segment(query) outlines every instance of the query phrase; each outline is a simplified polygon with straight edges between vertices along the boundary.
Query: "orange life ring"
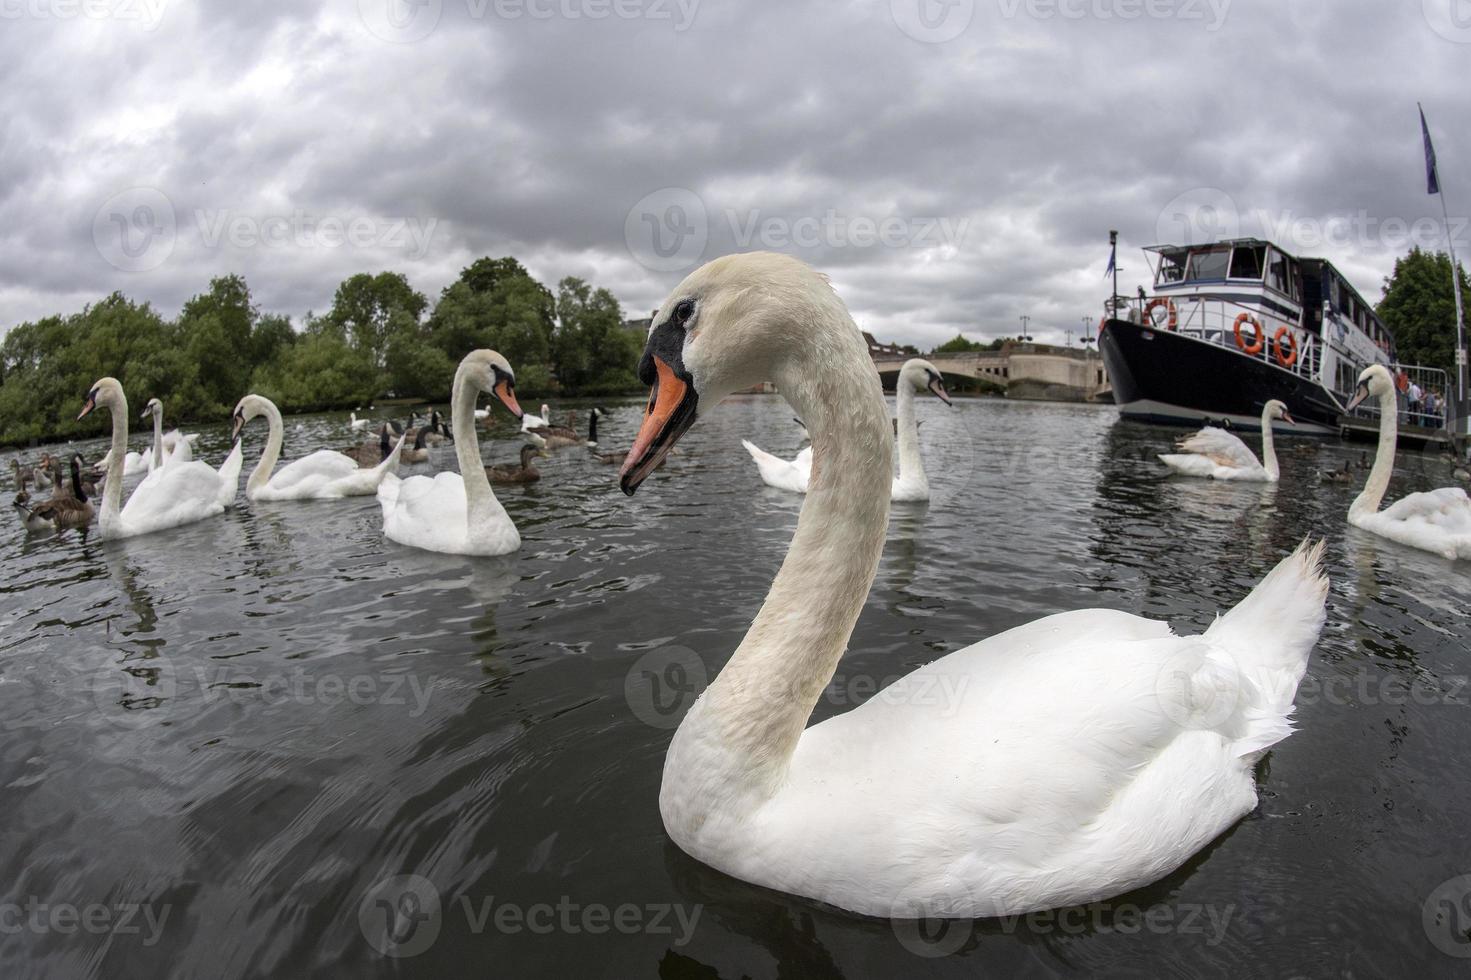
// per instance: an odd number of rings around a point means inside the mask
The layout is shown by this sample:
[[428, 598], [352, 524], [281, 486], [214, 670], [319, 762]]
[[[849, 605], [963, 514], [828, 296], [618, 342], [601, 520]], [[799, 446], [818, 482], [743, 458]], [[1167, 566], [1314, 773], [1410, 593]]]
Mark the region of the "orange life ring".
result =
[[1402, 368], [1398, 373], [1396, 380], [1396, 386], [1399, 392], [1404, 393], [1408, 391], [1409, 385], [1409, 377]]
[[1177, 309], [1171, 298], [1165, 297], [1156, 297], [1148, 302], [1144, 310], [1144, 319], [1147, 326], [1154, 326], [1152, 311], [1160, 306], [1164, 306], [1168, 313], [1166, 325], [1167, 329], [1171, 331], [1177, 330]]
[[[1260, 323], [1249, 313], [1244, 312], [1236, 317], [1234, 327], [1235, 341], [1238, 347], [1246, 354], [1253, 355], [1261, 353], [1264, 347], [1265, 335]], [[1253, 339], [1250, 344], [1244, 343], [1242, 335], [1242, 327], [1244, 323], [1251, 325], [1253, 332]]]
[[[1282, 326], [1276, 333], [1273, 342], [1277, 361], [1284, 367], [1290, 368], [1296, 363], [1298, 356], [1298, 348], [1296, 339], [1287, 326]], [[1291, 353], [1284, 354], [1284, 337]]]

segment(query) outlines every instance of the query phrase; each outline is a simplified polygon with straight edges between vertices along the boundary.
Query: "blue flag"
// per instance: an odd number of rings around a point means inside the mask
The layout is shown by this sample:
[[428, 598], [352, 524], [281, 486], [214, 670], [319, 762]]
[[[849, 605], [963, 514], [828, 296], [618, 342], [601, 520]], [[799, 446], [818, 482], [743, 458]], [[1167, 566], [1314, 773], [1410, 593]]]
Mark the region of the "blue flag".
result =
[[1420, 108], [1420, 118], [1422, 129], [1427, 177], [1427, 194], [1434, 195], [1439, 193], [1438, 177], [1435, 153], [1422, 108]]
[[1111, 251], [1110, 257], [1104, 276], [1106, 278], [1115, 270], [1116, 249], [1116, 245]]

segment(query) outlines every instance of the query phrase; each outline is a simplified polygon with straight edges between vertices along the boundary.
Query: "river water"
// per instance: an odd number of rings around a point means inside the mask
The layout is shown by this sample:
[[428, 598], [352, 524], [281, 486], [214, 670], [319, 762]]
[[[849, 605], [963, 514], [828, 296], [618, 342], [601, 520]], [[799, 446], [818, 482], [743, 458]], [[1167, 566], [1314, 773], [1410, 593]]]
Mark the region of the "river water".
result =
[[[615, 470], [571, 449], [543, 462], [542, 482], [498, 492], [525, 539], [517, 555], [484, 561], [417, 552], [384, 541], [374, 500], [246, 505], [206, 523], [119, 543], [78, 534], [28, 539], [16, 520], [0, 521], [0, 969], [3, 977], [494, 976], [723, 977], [1462, 976], [1471, 965], [1471, 838], [1469, 834], [1471, 569], [1350, 529], [1343, 518], [1358, 484], [1320, 481], [1320, 472], [1358, 459], [1363, 447], [1286, 439], [1279, 489], [1169, 478], [1153, 458], [1178, 432], [1120, 421], [1110, 408], [975, 401], [918, 404], [934, 500], [895, 508], [875, 586], [818, 718], [847, 710], [914, 667], [994, 633], [1054, 612], [1103, 605], [1202, 631], [1306, 535], [1326, 536], [1330, 617], [1298, 697], [1297, 730], [1259, 766], [1260, 808], [1163, 882], [1102, 904], [1014, 920], [923, 924], [860, 918], [732, 880], [684, 856], [665, 837], [656, 808], [662, 760], [679, 713], [736, 647], [785, 552], [801, 500], [761, 485], [740, 438], [790, 457], [802, 438], [780, 398], [739, 397], [701, 421], [633, 500], [617, 492]], [[353, 441], [343, 417], [288, 419], [286, 456]], [[1434, 457], [1404, 453], [1391, 495], [1448, 484], [1450, 468]], [[601, 426], [604, 449], [625, 449], [639, 420], [638, 402], [614, 402]], [[509, 461], [516, 443], [501, 420], [483, 442], [487, 456]], [[225, 426], [204, 429], [199, 454], [217, 464], [227, 447]], [[246, 435], [247, 469], [265, 437], [259, 422]], [[446, 447], [429, 466], [455, 465]]]

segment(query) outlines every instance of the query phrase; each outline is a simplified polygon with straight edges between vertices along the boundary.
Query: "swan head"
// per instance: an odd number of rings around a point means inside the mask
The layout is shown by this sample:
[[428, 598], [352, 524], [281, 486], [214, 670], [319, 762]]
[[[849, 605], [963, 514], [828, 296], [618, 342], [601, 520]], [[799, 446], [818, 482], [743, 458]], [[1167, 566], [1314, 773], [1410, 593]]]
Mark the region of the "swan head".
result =
[[140, 416], [140, 419], [147, 419], [152, 416], [157, 415], [161, 417], [162, 413], [162, 404], [160, 399], [156, 398], [150, 398]]
[[1374, 364], [1365, 369], [1359, 376], [1355, 394], [1346, 407], [1345, 412], [1351, 412], [1371, 396], [1380, 397], [1391, 395], [1395, 389], [1394, 379], [1388, 368], [1381, 364]]
[[233, 413], [233, 425], [231, 437], [232, 441], [239, 438], [241, 431], [247, 422], [253, 419], [268, 414], [276, 407], [265, 397], [253, 393], [245, 395], [237, 404]]
[[113, 377], [104, 377], [94, 384], [85, 397], [83, 407], [76, 419], [80, 420], [93, 411], [96, 407], [101, 406], [113, 411], [119, 408], [126, 409], [126, 401], [121, 384]]
[[1295, 420], [1292, 416], [1285, 403], [1277, 399], [1273, 399], [1264, 404], [1264, 409], [1269, 420], [1281, 419], [1291, 425], [1295, 425]]
[[839, 318], [851, 326], [845, 309], [825, 277], [794, 257], [768, 252], [750, 252], [719, 257], [691, 273], [666, 299], [654, 316], [638, 370], [639, 379], [652, 388], [641, 427], [620, 472], [620, 486], [630, 496], [650, 473], [654, 471], [697, 418], [700, 405], [713, 406], [730, 394], [777, 377], [790, 362], [820, 363], [831, 336], [813, 327]]
[[461, 379], [475, 386], [478, 390], [491, 394], [517, 419], [523, 418], [524, 412], [519, 405], [514, 393], [515, 383], [514, 371], [508, 361], [495, 350], [479, 349], [467, 354], [461, 362], [456, 373], [457, 382]]
[[898, 384], [908, 384], [916, 391], [928, 390], [947, 405], [953, 405], [944, 384], [941, 373], [927, 360], [920, 358], [913, 358], [905, 362], [901, 369]]

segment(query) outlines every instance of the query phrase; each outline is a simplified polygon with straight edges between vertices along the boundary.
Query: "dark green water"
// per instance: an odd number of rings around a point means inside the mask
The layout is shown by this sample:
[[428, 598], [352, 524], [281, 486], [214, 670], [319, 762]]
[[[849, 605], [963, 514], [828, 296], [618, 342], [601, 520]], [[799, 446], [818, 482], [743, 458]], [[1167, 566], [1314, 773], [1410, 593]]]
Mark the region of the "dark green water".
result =
[[[785, 552], [801, 500], [762, 486], [739, 438], [790, 456], [801, 443], [784, 402], [748, 397], [709, 414], [633, 500], [616, 491], [614, 471], [570, 450], [545, 463], [542, 483], [499, 493], [525, 538], [519, 554], [494, 561], [415, 552], [384, 541], [374, 500], [247, 506], [196, 526], [115, 544], [76, 534], [28, 541], [15, 520], [0, 522], [0, 969], [3, 977], [593, 976], [626, 977], [1463, 976], [1471, 966], [1471, 878], [1466, 778], [1471, 755], [1471, 568], [1380, 541], [1344, 523], [1356, 485], [1318, 483], [1317, 472], [1359, 457], [1360, 448], [1311, 441], [1305, 454], [1286, 448], [1280, 489], [1169, 479], [1151, 457], [1177, 433], [1119, 422], [1110, 409], [982, 402], [919, 404], [934, 501], [896, 507], [874, 590], [818, 716], [848, 710], [892, 678], [985, 636], [1050, 613], [1095, 605], [1124, 609], [1199, 632], [1308, 534], [1328, 538], [1329, 620], [1298, 699], [1297, 728], [1259, 767], [1260, 808], [1164, 882], [1103, 904], [1020, 920], [924, 925], [858, 918], [728, 879], [685, 857], [665, 839], [656, 805], [663, 755], [680, 710], [733, 651]], [[286, 455], [350, 441], [344, 418], [289, 419]], [[1448, 466], [1406, 453], [1391, 494], [1449, 483]], [[628, 402], [602, 424], [604, 448], [626, 448], [640, 409]], [[200, 454], [217, 464], [225, 448], [223, 427], [205, 431]], [[484, 447], [499, 461], [514, 454], [505, 424]], [[249, 431], [247, 469], [265, 433]]]

